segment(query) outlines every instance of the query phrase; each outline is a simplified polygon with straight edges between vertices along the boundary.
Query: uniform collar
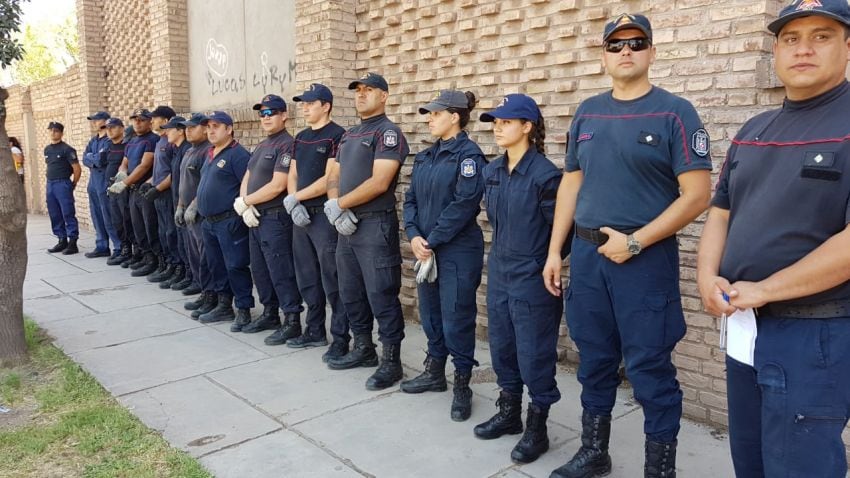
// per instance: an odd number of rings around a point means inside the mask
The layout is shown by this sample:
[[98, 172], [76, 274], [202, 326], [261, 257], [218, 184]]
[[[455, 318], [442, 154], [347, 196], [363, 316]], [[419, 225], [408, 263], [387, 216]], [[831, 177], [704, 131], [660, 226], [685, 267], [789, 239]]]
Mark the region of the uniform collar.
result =
[[850, 84], [845, 79], [841, 84], [834, 88], [815, 97], [797, 101], [785, 99], [783, 106], [783, 110], [795, 111], [820, 107], [825, 105], [833, 101], [847, 92], [850, 88]]
[[288, 130], [285, 128], [280, 131], [271, 135], [268, 135], [267, 138], [270, 139], [275, 139], [286, 134], [288, 134]]
[[464, 131], [460, 131], [455, 137], [447, 141], [440, 140], [437, 142], [438, 152], [447, 151], [454, 153], [459, 151], [465, 143], [468, 138], [468, 134]]
[[382, 121], [386, 119], [387, 118], [386, 113], [382, 113], [382, 114], [377, 115], [361, 121], [361, 124], [374, 124]]
[[[533, 144], [531, 144], [526, 152], [514, 168], [513, 173], [518, 173], [522, 175], [526, 175], [531, 163], [535, 158], [539, 154]], [[492, 163], [494, 168], [503, 168], [507, 174], [507, 153], [505, 153]]]

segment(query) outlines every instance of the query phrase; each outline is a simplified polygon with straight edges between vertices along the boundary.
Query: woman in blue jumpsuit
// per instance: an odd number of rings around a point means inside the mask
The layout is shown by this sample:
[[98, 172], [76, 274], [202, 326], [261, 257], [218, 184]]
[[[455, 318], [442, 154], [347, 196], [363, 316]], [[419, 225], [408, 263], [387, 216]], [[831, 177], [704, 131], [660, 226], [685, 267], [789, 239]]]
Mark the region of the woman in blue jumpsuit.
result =
[[[420, 113], [429, 115], [429, 130], [438, 139], [432, 146], [416, 155], [410, 184], [405, 196], [403, 216], [406, 232], [419, 265], [418, 291], [420, 319], [429, 342], [424, 373], [401, 383], [401, 390], [408, 393], [421, 393], [427, 391], [445, 391], [447, 387], [445, 369], [447, 357], [451, 355], [455, 370], [451, 419], [463, 422], [470, 417], [472, 392], [469, 386], [472, 368], [479, 364], [474, 360], [476, 316], [476, 292], [481, 280], [484, 248], [483, 235], [477, 219], [484, 187], [482, 171], [486, 161], [481, 150], [464, 131], [476, 101], [474, 93], [444, 89], [432, 102], [419, 109]], [[436, 278], [429, 282], [423, 269], [436, 267]]]
[[494, 122], [494, 134], [497, 145], [506, 150], [505, 155], [492, 162], [484, 169], [485, 201], [488, 219], [492, 227], [492, 242], [488, 260], [488, 287], [487, 292], [488, 332], [493, 366], [501, 392], [497, 404], [500, 410], [491, 419], [475, 427], [475, 435], [482, 439], [494, 439], [506, 434], [517, 434], [523, 431], [521, 411], [523, 386], [527, 386], [530, 396], [525, 433], [511, 453], [512, 461], [529, 464], [549, 448], [546, 422], [550, 406], [561, 398], [555, 379], [558, 330], [562, 309], [561, 301], [547, 292], [544, 286], [542, 273], [547, 257], [557, 191], [563, 173], [544, 154], [545, 127], [539, 108], [532, 98], [521, 94], [511, 94], [493, 111], [481, 115], [481, 121]]

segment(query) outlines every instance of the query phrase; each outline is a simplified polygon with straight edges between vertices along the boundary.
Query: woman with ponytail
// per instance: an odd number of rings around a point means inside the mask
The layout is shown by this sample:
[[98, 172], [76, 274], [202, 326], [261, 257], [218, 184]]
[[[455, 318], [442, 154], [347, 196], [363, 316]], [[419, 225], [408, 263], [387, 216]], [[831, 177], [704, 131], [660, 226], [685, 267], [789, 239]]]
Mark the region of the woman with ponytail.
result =
[[465, 129], [477, 100], [472, 92], [444, 90], [430, 103], [418, 109], [422, 115], [428, 115], [429, 132], [437, 139], [432, 146], [416, 155], [410, 185], [405, 195], [403, 215], [407, 234], [417, 262], [418, 303], [421, 323], [428, 339], [428, 349], [424, 373], [401, 383], [401, 390], [408, 393], [421, 393], [427, 391], [445, 391], [447, 387], [445, 372], [447, 357], [451, 355], [454, 367], [454, 397], [451, 409], [451, 419], [463, 422], [470, 417], [472, 392], [469, 386], [472, 368], [478, 364], [474, 358], [477, 307], [476, 292], [481, 280], [484, 247], [482, 231], [476, 220], [484, 188], [482, 170], [486, 163], [483, 153], [476, 143], [469, 138]]
[[475, 427], [475, 435], [482, 439], [494, 439], [506, 434], [518, 434], [523, 431], [522, 406], [523, 385], [528, 388], [530, 397], [525, 433], [510, 455], [518, 463], [531, 463], [549, 448], [546, 422], [550, 406], [561, 398], [555, 380], [558, 330], [562, 312], [562, 301], [547, 292], [544, 286], [542, 272], [546, 260], [554, 215], [555, 200], [562, 173], [544, 154], [545, 131], [543, 118], [537, 105], [532, 98], [520, 93], [506, 96], [495, 110], [481, 115], [481, 121], [493, 122], [495, 141], [506, 153], [488, 165], [484, 171], [486, 213], [492, 228], [492, 242], [488, 260], [488, 284], [487, 293], [488, 331], [492, 363], [501, 391], [497, 404], [500, 411], [489, 420]]

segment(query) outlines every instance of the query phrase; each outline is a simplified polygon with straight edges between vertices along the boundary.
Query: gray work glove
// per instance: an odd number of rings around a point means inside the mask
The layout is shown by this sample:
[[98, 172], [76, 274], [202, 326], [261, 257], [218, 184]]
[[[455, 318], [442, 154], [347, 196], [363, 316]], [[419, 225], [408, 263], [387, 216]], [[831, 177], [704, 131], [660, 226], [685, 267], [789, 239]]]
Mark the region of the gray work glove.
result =
[[123, 182], [126, 178], [127, 180], [128, 175], [125, 171], [120, 171], [115, 175], [114, 180], [116, 182]]
[[184, 218], [184, 214], [186, 209], [184, 206], [177, 206], [175, 209], [175, 213], [174, 218], [175, 224], [179, 227], [186, 227], [186, 223]]
[[436, 281], [437, 277], [437, 270], [436, 257], [433, 251], [431, 255], [425, 262], [417, 260], [414, 266], [414, 270], [416, 273], [416, 282], [420, 284], [425, 282], [432, 283]]
[[309, 214], [304, 206], [299, 203], [294, 207], [290, 213], [292, 220], [295, 225], [303, 228], [309, 225], [311, 221]]
[[300, 205], [300, 201], [292, 194], [290, 194], [285, 197], [283, 201], [283, 205], [287, 213], [291, 215], [294, 208]]
[[258, 210], [253, 206], [248, 206], [248, 208], [243, 212], [242, 217], [244, 223], [250, 228], [258, 227], [260, 223], [259, 220], [260, 214]]
[[339, 217], [334, 223], [337, 230], [341, 235], [349, 236], [355, 233], [357, 229], [356, 225], [359, 221], [354, 213], [350, 209], [345, 209]]
[[343, 213], [343, 209], [340, 208], [338, 204], [338, 199], [328, 199], [324, 204], [324, 211], [327, 218], [330, 224], [336, 224], [337, 218], [338, 220]]
[[235, 211], [238, 215], [243, 216], [246, 210], [248, 210], [250, 206], [245, 203], [244, 197], [237, 197], [234, 201], [233, 207]]
[[113, 195], [118, 195], [122, 193], [126, 190], [127, 186], [124, 182], [116, 179], [115, 183], [106, 190]]
[[184, 220], [186, 224], [190, 225], [194, 225], [198, 218], [198, 213], [197, 206], [196, 202], [192, 202], [185, 210], [184, 215]]

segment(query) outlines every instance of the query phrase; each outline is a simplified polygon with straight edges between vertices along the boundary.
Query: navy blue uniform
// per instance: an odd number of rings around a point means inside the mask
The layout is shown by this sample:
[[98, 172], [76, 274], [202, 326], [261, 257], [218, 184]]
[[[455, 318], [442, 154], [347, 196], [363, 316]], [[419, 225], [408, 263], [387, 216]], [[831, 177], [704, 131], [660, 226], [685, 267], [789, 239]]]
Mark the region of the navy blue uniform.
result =
[[[261, 304], [273, 310], [279, 307], [287, 314], [298, 314], [303, 310], [301, 297], [297, 286], [292, 246], [293, 226], [292, 219], [282, 206], [282, 193], [276, 197], [255, 206], [260, 213], [259, 226], [249, 229], [249, 236], [251, 268]], [[247, 193], [252, 194], [273, 180], [274, 173], [288, 173], [293, 154], [294, 140], [287, 130], [283, 130], [268, 137], [259, 144], [252, 154], [247, 167], [249, 174]]]
[[[844, 477], [848, 469], [841, 435], [850, 417], [850, 284], [846, 282], [824, 292], [759, 308], [753, 368], [727, 356], [727, 374], [730, 440], [736, 475], [743, 477], [777, 476]], [[786, 100], [782, 108], [758, 115], [743, 126], [730, 147], [712, 205], [729, 211], [728, 233], [719, 273], [730, 281], [760, 281], [802, 259], [850, 224], [850, 123], [846, 120], [850, 105], [850, 85], [845, 82], [833, 90], [804, 101]], [[817, 312], [824, 308], [833, 311], [825, 316]]]
[[[170, 191], [173, 208], [175, 208], [179, 202], [179, 191], [181, 176], [181, 163], [186, 151], [192, 146], [190, 142], [185, 140], [178, 146], [174, 146], [171, 165], [171, 177], [172, 181]], [[177, 228], [177, 248], [179, 259], [179, 263], [185, 265], [189, 271], [188, 247], [189, 233], [187, 229], [183, 228]], [[173, 224], [174, 213], [171, 219]]]
[[[205, 139], [203, 142], [193, 145], [187, 149], [181, 160], [180, 171], [179, 198], [178, 202], [187, 208], [196, 198], [198, 185], [200, 181], [201, 171], [210, 151], [211, 144]], [[202, 221], [198, 220], [193, 224], [187, 224], [188, 240], [186, 246], [189, 266], [191, 270], [194, 283], [205, 291], [212, 291], [209, 267], [206, 260], [203, 238]]]
[[436, 254], [438, 277], [436, 282], [418, 284], [418, 303], [421, 323], [428, 338], [428, 354], [443, 361], [451, 353], [456, 370], [467, 375], [478, 363], [474, 358], [476, 318], [477, 314], [476, 291], [480, 284], [483, 265], [484, 244], [482, 231], [476, 220], [484, 190], [483, 169], [487, 162], [480, 148], [468, 136], [466, 132], [460, 132], [457, 137], [447, 141], [440, 140], [432, 146], [416, 155], [411, 178], [411, 184], [405, 194], [403, 217], [406, 234], [410, 240], [420, 236], [427, 241], [431, 250]]
[[[350, 236], [339, 236], [336, 259], [340, 286], [340, 294], [354, 334], [370, 335], [373, 327], [373, 315], [378, 320], [380, 341], [385, 345], [399, 344], [404, 336], [404, 323], [399, 296], [401, 282], [401, 257], [395, 191], [398, 178], [398, 173], [387, 191], [369, 202], [352, 208], [359, 220], [356, 232]], [[391, 160], [403, 163], [410, 150], [406, 140], [398, 127], [383, 114], [365, 120], [348, 130], [342, 137], [337, 157], [340, 169], [340, 197], [352, 191], [372, 175], [374, 160]]]
[[248, 235], [248, 228], [233, 209], [233, 202], [238, 197], [242, 180], [245, 174], [250, 156], [247, 150], [234, 140], [217, 154], [210, 148], [203, 166], [197, 192], [198, 211], [204, 217], [203, 236], [206, 260], [210, 271], [211, 289], [220, 294], [233, 294], [238, 309], [249, 309], [254, 307], [253, 286], [251, 277]]
[[500, 389], [520, 397], [523, 392], [523, 384], [528, 388], [532, 403], [545, 409], [560, 399], [555, 377], [557, 356], [558, 329], [563, 306], [561, 301], [547, 292], [543, 282], [542, 270], [548, 256], [548, 245], [553, 223], [555, 201], [563, 172], [532, 146], [509, 173], [507, 166], [507, 155], [503, 156], [486, 166], [483, 173], [486, 212], [493, 231], [491, 248], [488, 258], [488, 285], [487, 290], [488, 334], [493, 365]]
[[[109, 194], [108, 199], [112, 224], [121, 244], [134, 242], [131, 217], [129, 211], [129, 198], [130, 192], [126, 190], [120, 194]], [[114, 178], [118, 171], [125, 155], [125, 144], [122, 142], [114, 143], [110, 140], [106, 153], [106, 159], [105, 176], [108, 182], [107, 187], [114, 183]]]
[[73, 173], [72, 164], [78, 163], [76, 150], [61, 140], [59, 143], [51, 144], [44, 148], [45, 161], [47, 165], [47, 175], [46, 194], [48, 213], [50, 218], [52, 230], [55, 236], [60, 239], [77, 239], [79, 235], [78, 222], [76, 218], [75, 205], [73, 193], [74, 188], [70, 178]]
[[[300, 202], [305, 206], [312, 222], [305, 227], [295, 227], [293, 233], [293, 244], [297, 281], [300, 292], [308, 307], [307, 326], [306, 334], [311, 337], [325, 337], [326, 304], [330, 302], [331, 310], [330, 332], [334, 341], [348, 342], [350, 338], [348, 318], [339, 294], [339, 286], [335, 259], [338, 239], [337, 231], [324, 214], [323, 205], [327, 198], [326, 194]], [[320, 128], [315, 130], [308, 128], [298, 133], [295, 138], [295, 152], [294, 157], [297, 173], [297, 189], [303, 190], [325, 175], [328, 160], [336, 157], [338, 146], [345, 129], [333, 122]]]
[[[131, 187], [130, 200], [130, 210], [136, 243], [141, 253], [160, 256], [162, 252], [158, 229], [158, 220], [154, 205], [143, 197], [138, 191], [138, 187], [145, 182], [149, 181], [152, 175], [152, 167], [142, 178]], [[159, 136], [152, 132], [144, 134], [132, 137], [125, 147], [125, 155], [128, 160], [128, 175], [132, 173], [141, 163], [144, 153], [154, 153]]]
[[[618, 367], [624, 357], [627, 374], [645, 414], [644, 430], [650, 441], [674, 442], [679, 429], [682, 395], [671, 358], [671, 352], [686, 330], [679, 288], [679, 260], [677, 239], [671, 236], [649, 247], [622, 264], [616, 264], [597, 252], [598, 244], [582, 239], [575, 240], [572, 245], [570, 284], [566, 296], [567, 321], [572, 339], [579, 348], [580, 360], [578, 378], [582, 385], [582, 407], [593, 415], [610, 416], [620, 381]], [[644, 226], [661, 214], [679, 196], [678, 175], [693, 170], [710, 170], [709, 139], [692, 104], [654, 86], [649, 93], [635, 100], [619, 101], [609, 92], [588, 99], [579, 106], [571, 127], [566, 166], [567, 172], [582, 171], [584, 178], [578, 197], [575, 218], [576, 228], [595, 229], [605, 226], [627, 232]]]
[[116, 230], [113, 225], [110, 203], [106, 193], [109, 177], [106, 173], [108, 149], [112, 142], [106, 135], [102, 136], [95, 135], [90, 140], [84, 152], [82, 163], [90, 170], [87, 189], [91, 219], [96, 233], [95, 251], [109, 251], [109, 240], [111, 239], [115, 250], [121, 250], [121, 241]]
[[[172, 194], [170, 190], [163, 191], [154, 201], [154, 206], [156, 211], [159, 237], [163, 255], [168, 263], [176, 265], [181, 263], [178, 247], [177, 229], [174, 220], [174, 206]], [[172, 163], [176, 148], [168, 142], [167, 135], [162, 133], [157, 142], [155, 148], [151, 182], [154, 187], [170, 176], [172, 172]]]

